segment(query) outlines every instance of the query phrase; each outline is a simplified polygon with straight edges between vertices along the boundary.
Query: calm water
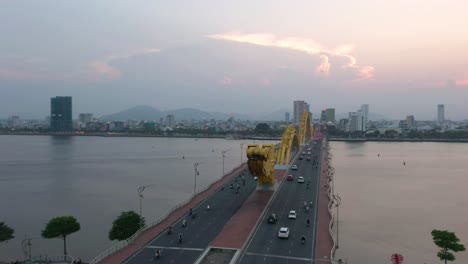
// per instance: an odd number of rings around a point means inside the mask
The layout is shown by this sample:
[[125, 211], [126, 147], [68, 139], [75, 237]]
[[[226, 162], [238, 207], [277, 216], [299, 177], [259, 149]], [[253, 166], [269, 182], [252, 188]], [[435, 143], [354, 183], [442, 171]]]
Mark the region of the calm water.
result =
[[198, 161], [200, 174], [197, 178], [197, 189], [202, 188], [214, 180], [222, 176], [222, 158], [221, 151], [226, 150], [225, 167], [226, 172], [240, 164], [241, 154], [240, 144], [248, 141], [216, 139], [133, 138], [72, 137], [30, 136], [0, 136], [0, 219], [15, 229], [16, 238], [0, 245], [0, 260], [20, 259], [24, 256], [20, 245], [25, 236], [36, 238], [32, 242], [32, 255], [60, 255], [63, 251], [62, 241], [41, 239], [40, 232], [52, 217], [67, 215], [74, 215], [81, 224], [81, 231], [71, 235], [67, 241], [70, 254], [89, 260], [116, 242], [107, 241], [107, 236], [113, 220], [123, 211], [134, 210], [138, 212], [139, 205], [138, 186], [156, 184], [144, 190], [143, 213], [147, 220], [154, 220], [191, 195], [194, 187], [194, 173], [193, 164]]
[[[468, 248], [468, 144], [452, 143], [355, 143], [331, 142], [333, 157], [332, 164], [335, 168], [335, 188], [342, 199], [342, 204], [339, 209], [339, 225], [340, 247], [338, 255], [350, 263], [390, 263], [390, 256], [395, 252], [403, 255], [406, 263], [441, 263], [437, 257], [437, 248], [433, 243], [430, 233], [432, 229], [446, 229], [455, 233]], [[454, 254], [457, 259], [454, 263], [468, 263], [468, 252]], [[404, 160], [407, 166], [402, 166]]]
[[[216, 139], [130, 138], [21, 136], [0, 136], [0, 221], [4, 221], [16, 230], [16, 238], [0, 245], [0, 260], [18, 258], [23, 256], [20, 244], [25, 235], [35, 238], [32, 242], [33, 255], [45, 254], [54, 255], [62, 253], [62, 242], [58, 240], [45, 240], [40, 238], [40, 232], [50, 218], [62, 215], [75, 215], [81, 224], [81, 230], [68, 238], [69, 252], [86, 260], [90, 259], [114, 243], [107, 240], [107, 234], [115, 217], [123, 210], [138, 210], [139, 201], [137, 190], [140, 185], [157, 184], [144, 191], [143, 215], [149, 220], [154, 220], [193, 192], [193, 163], [199, 161], [200, 175], [196, 180], [199, 188], [220, 177], [222, 173], [222, 150], [229, 149], [225, 161], [226, 172], [240, 163], [240, 141]], [[434, 228], [452, 230], [468, 247], [468, 144], [430, 143], [350, 143], [332, 142], [333, 164], [336, 170], [335, 188], [343, 200], [340, 209], [340, 257], [347, 258], [350, 263], [390, 263], [390, 254], [397, 252], [403, 254], [407, 263], [439, 263], [436, 257], [436, 249], [431, 240], [430, 231]], [[457, 263], [468, 263], [468, 253], [456, 253]]]

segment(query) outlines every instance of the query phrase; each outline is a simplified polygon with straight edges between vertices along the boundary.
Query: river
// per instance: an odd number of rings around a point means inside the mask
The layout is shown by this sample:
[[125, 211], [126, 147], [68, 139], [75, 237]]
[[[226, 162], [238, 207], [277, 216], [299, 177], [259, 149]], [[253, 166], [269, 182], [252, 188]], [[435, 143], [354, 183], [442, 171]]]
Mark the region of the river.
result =
[[[143, 214], [148, 221], [154, 220], [193, 193], [194, 183], [194, 163], [198, 161], [200, 174], [197, 178], [197, 190], [202, 188], [222, 175], [223, 163], [221, 151], [226, 150], [225, 165], [226, 172], [240, 164], [241, 154], [241, 143], [253, 143], [248, 141], [216, 139], [71, 137], [37, 136], [0, 136], [0, 219], [15, 229], [15, 239], [0, 245], [0, 260], [22, 259], [21, 241], [26, 237], [33, 238], [31, 247], [33, 255], [62, 255], [62, 241], [41, 239], [40, 233], [47, 221], [56, 216], [74, 215], [81, 224], [81, 230], [69, 236], [67, 240], [69, 253], [85, 260], [89, 260], [113, 244], [107, 237], [112, 222], [122, 211], [139, 210], [138, 186], [154, 184], [144, 191]], [[339, 210], [339, 246], [338, 255], [350, 263], [390, 263], [390, 254], [399, 253], [405, 257], [405, 263], [439, 263], [436, 256], [437, 249], [431, 240], [430, 231], [435, 228], [452, 230], [468, 247], [468, 199], [466, 188], [468, 184], [468, 144], [456, 143], [381, 143], [375, 142], [357, 143], [331, 142], [333, 156], [332, 164], [335, 168], [335, 189], [343, 200]], [[468, 263], [468, 253], [456, 253], [457, 263]]]
[[[468, 143], [380, 143], [376, 142], [358, 143], [331, 142], [332, 165], [335, 169], [335, 190], [342, 199], [339, 209], [339, 249], [337, 254], [340, 258], [347, 259], [349, 264], [362, 263], [391, 263], [390, 256], [395, 253], [402, 254], [406, 263], [441, 263], [436, 255], [438, 250], [432, 241], [431, 230], [436, 229], [444, 229], [455, 233], [464, 245], [468, 248]], [[468, 252], [455, 253], [456, 263], [468, 263]]]

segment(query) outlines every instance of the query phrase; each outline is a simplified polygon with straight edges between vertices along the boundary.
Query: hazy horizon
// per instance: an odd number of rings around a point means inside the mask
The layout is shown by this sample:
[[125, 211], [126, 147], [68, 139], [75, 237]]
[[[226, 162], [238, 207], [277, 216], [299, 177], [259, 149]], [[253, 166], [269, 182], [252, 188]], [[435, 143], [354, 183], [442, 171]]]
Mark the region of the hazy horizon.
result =
[[196, 108], [204, 111], [246, 114], [253, 112], [269, 113], [284, 109], [292, 109], [293, 100], [304, 100], [310, 103], [312, 113], [317, 113], [326, 108], [335, 108], [337, 113], [345, 113], [357, 110], [361, 104], [369, 104], [371, 112], [381, 114], [391, 119], [404, 119], [406, 115], [414, 115], [417, 120], [436, 120], [437, 104], [445, 104], [445, 118], [455, 120], [468, 119], [468, 50], [467, 21], [464, 16], [468, 6], [466, 1], [426, 1], [396, 2], [363, 0], [350, 2], [326, 1], [313, 2], [251, 1], [221, 2], [212, 0], [201, 2], [174, 1], [168, 2], [91, 1], [87, 0], [76, 2], [46, 0], [40, 1], [17, 0], [0, 2], [0, 34], [4, 36], [0, 45], [0, 117], [19, 115], [22, 119], [43, 118], [49, 114], [50, 98], [57, 96], [73, 96], [73, 114], [89, 112], [98, 117], [117, 112], [139, 105], [147, 105], [163, 110], [182, 108]]

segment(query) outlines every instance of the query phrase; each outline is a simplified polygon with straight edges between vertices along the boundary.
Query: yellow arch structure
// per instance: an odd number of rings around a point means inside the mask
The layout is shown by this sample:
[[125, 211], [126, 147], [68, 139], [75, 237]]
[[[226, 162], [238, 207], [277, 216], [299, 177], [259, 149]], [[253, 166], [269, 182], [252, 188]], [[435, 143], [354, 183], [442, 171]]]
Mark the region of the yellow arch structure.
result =
[[302, 116], [300, 125], [299, 129], [299, 133], [297, 133], [295, 128], [291, 123], [287, 128], [283, 134], [282, 139], [280, 145], [279, 152], [277, 156], [277, 163], [280, 165], [284, 165], [289, 163], [290, 158], [291, 150], [295, 148], [299, 149], [300, 145], [311, 139], [313, 135], [313, 127], [311, 124], [310, 115], [308, 111], [304, 111]]
[[283, 134], [279, 149], [279, 151], [277, 157], [277, 163], [280, 165], [284, 165], [289, 163], [291, 150], [295, 148], [299, 149], [300, 144], [299, 143], [299, 138], [296, 132], [295, 128], [291, 123], [287, 128]]
[[299, 130], [299, 140], [300, 144], [304, 144], [304, 143], [312, 138], [313, 134], [313, 126], [311, 126], [311, 124], [310, 115], [308, 111], [304, 111], [301, 120], [301, 122]]
[[270, 186], [274, 186], [274, 168], [276, 157], [275, 146], [272, 144], [264, 144], [260, 149], [260, 146], [256, 144], [249, 144], [246, 150], [248, 159], [248, 167], [251, 174], [258, 177], [258, 185], [262, 187], [264, 183], [268, 183]]

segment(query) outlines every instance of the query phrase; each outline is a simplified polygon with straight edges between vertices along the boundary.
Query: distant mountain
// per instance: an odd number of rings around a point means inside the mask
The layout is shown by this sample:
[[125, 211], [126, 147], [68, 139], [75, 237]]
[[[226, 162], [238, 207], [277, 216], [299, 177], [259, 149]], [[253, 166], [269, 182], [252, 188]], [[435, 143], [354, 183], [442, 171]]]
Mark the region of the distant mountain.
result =
[[[377, 113], [369, 112], [368, 120], [376, 121], [385, 120], [389, 120], [388, 118], [383, 115]], [[338, 122], [341, 119], [345, 119], [349, 118], [349, 113], [340, 113], [335, 116], [335, 118]]]
[[205, 120], [209, 119], [222, 120], [226, 120], [231, 117], [233, 117], [236, 119], [241, 119], [246, 120], [249, 118], [245, 115], [237, 114], [233, 113], [233, 114], [217, 112], [208, 112], [197, 109], [189, 108], [184, 108], [165, 111], [160, 110], [149, 106], [138, 106], [116, 113], [103, 116], [99, 119], [108, 121], [143, 120], [147, 120], [158, 121], [161, 117], [165, 118], [166, 116], [170, 114], [175, 116], [176, 120]]

